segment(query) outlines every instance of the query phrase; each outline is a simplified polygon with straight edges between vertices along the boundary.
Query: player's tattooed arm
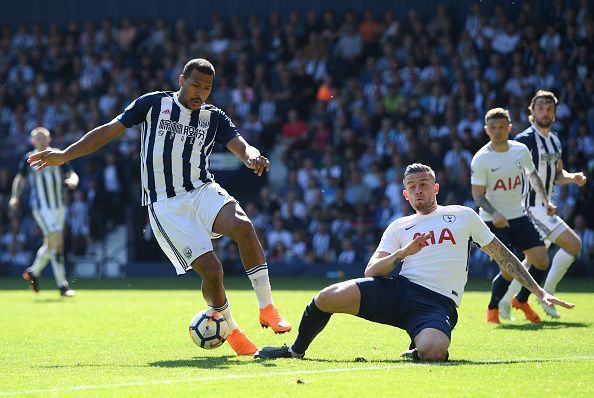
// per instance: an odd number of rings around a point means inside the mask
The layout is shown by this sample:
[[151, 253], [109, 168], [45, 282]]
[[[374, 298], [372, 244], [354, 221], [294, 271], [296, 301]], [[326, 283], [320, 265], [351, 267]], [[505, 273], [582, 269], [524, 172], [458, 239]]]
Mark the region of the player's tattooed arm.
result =
[[523, 266], [518, 258], [495, 236], [494, 239], [488, 244], [482, 247], [481, 250], [491, 257], [498, 265], [500, 269], [510, 275], [533, 293], [539, 297], [541, 296], [541, 288]]
[[481, 185], [472, 185], [472, 195], [474, 200], [476, 204], [489, 214], [494, 215], [497, 211], [489, 201], [486, 197], [486, 187]]
[[499, 241], [498, 237], [494, 237], [490, 243], [480, 248], [495, 261], [501, 270], [506, 272], [518, 280], [521, 284], [527, 288], [544, 303], [548, 305], [558, 305], [570, 309], [574, 307], [574, 304], [562, 300], [548, 293], [539, 285], [536, 282], [513, 253]]

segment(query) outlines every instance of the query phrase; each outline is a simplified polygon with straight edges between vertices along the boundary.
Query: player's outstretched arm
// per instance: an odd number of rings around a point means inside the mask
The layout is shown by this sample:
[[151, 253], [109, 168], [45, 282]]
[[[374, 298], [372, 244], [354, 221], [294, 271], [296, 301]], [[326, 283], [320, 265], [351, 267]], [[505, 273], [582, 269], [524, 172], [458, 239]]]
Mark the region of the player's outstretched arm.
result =
[[243, 137], [239, 136], [230, 140], [225, 146], [233, 153], [249, 168], [253, 170], [256, 175], [261, 176], [264, 171], [270, 171], [270, 163], [268, 159], [262, 155], [258, 149], [248, 144]]
[[11, 193], [11, 197], [9, 201], [9, 207], [12, 211], [16, 210], [19, 204], [19, 199], [21, 194], [24, 189], [25, 183], [25, 179], [22, 174], [18, 173], [15, 177], [13, 181]]
[[550, 305], [555, 304], [570, 309], [575, 305], [559, 299], [549, 294], [541, 288], [522, 265], [520, 261], [507, 247], [503, 245], [496, 236], [490, 243], [480, 248], [495, 261], [501, 270], [511, 275], [546, 304]]
[[558, 160], [556, 166], [556, 171], [555, 184], [562, 185], [573, 183], [581, 187], [585, 185], [587, 181], [587, 177], [581, 172], [573, 173], [567, 172], [564, 168], [562, 160]]
[[529, 175], [529, 180], [535, 191], [538, 197], [546, 206], [548, 215], [552, 215], [556, 213], [556, 207], [549, 199], [546, 193], [544, 185], [541, 179], [536, 170], [533, 170]]
[[381, 276], [385, 276], [391, 273], [394, 269], [398, 261], [402, 260], [406, 257], [418, 253], [423, 247], [427, 246], [426, 241], [432, 236], [428, 234], [422, 234], [410, 242], [404, 247], [391, 254], [384, 251], [376, 251], [369, 261], [364, 273], [365, 277]]
[[123, 133], [127, 128], [118, 120], [114, 118], [111, 122], [95, 128], [87, 133], [77, 141], [64, 150], [46, 150], [31, 155], [28, 159], [29, 164], [37, 170], [41, 170], [49, 166], [60, 166], [67, 162], [94, 152], [102, 147]]

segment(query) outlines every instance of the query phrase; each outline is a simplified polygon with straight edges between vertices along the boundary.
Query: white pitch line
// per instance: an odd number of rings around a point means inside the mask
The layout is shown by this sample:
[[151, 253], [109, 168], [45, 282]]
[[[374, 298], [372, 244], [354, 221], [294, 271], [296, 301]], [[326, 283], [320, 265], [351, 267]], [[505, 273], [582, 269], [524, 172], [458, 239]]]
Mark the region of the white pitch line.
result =
[[[416, 363], [407, 361], [401, 364], [377, 366], [354, 367], [332, 368], [313, 370], [300, 370], [277, 372], [270, 372], [255, 374], [239, 374], [192, 378], [168, 380], [160, 380], [142, 381], [108, 384], [73, 386], [69, 387], [44, 389], [0, 392], [0, 396], [11, 396], [23, 394], [37, 394], [70, 392], [86, 390], [105, 389], [139, 386], [196, 382], [229, 380], [285, 376], [298, 376], [311, 374], [335, 373], [380, 370], [388, 370], [414, 366], [456, 366], [461, 364], [456, 362], [432, 363]], [[580, 360], [594, 360], [594, 355], [588, 355], [584, 356], [575, 356], [552, 358], [518, 358], [486, 360], [472, 360], [467, 363], [463, 363], [460, 365], [485, 364], [494, 364], [536, 362], [566, 362]]]

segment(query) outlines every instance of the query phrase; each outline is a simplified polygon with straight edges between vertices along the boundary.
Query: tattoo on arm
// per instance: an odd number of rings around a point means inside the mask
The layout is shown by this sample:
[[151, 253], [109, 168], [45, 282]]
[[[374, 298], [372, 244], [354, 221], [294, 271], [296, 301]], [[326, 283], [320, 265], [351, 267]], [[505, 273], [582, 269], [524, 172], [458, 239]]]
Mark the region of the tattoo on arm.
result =
[[529, 176], [529, 180], [539, 198], [542, 202], [546, 204], [549, 200], [545, 190], [544, 185], [541, 179], [536, 171], [533, 171]]
[[486, 193], [482, 193], [480, 194], [476, 194], [474, 197], [475, 203], [485, 211], [490, 214], [493, 215], [496, 211], [496, 210], [489, 201], [486, 197]]
[[481, 250], [491, 257], [498, 265], [501, 270], [506, 272], [515, 278], [524, 286], [534, 293], [538, 291], [540, 287], [532, 277], [522, 265], [518, 258], [506, 247], [502, 244], [498, 238], [494, 236], [494, 239], [488, 244], [482, 247]]

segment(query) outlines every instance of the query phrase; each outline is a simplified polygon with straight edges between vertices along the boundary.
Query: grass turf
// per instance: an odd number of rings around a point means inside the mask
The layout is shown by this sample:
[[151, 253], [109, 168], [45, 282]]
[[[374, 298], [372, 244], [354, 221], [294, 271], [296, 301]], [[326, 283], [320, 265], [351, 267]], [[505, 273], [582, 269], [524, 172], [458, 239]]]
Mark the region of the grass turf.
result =
[[[23, 281], [0, 279], [0, 395], [53, 396], [146, 396], [173, 397], [203, 394], [222, 396], [407, 396], [455, 396], [514, 397], [594, 396], [594, 280], [562, 281], [559, 295], [577, 304], [573, 311], [562, 310], [562, 320], [532, 325], [523, 320], [496, 326], [484, 323], [489, 284], [485, 281], [474, 281], [467, 287], [450, 351], [450, 362], [441, 365], [412, 363], [401, 360], [398, 355], [409, 343], [406, 332], [386, 326], [373, 324], [351, 316], [336, 315], [312, 345], [305, 360], [284, 360], [261, 362], [235, 356], [227, 344], [213, 351], [202, 350], [195, 346], [188, 335], [187, 326], [191, 317], [205, 306], [198, 290], [199, 282], [195, 276], [173, 279], [148, 279], [77, 281], [71, 284], [78, 294], [74, 299], [60, 299], [50, 279], [42, 280], [42, 293], [35, 295], [25, 289]], [[268, 329], [261, 329], [257, 320], [257, 301], [247, 278], [226, 278], [228, 293], [235, 319], [258, 346], [291, 343], [297, 330], [287, 335], [275, 335]], [[283, 314], [297, 327], [304, 307], [316, 292], [331, 282], [317, 279], [273, 279], [274, 297]]]

